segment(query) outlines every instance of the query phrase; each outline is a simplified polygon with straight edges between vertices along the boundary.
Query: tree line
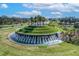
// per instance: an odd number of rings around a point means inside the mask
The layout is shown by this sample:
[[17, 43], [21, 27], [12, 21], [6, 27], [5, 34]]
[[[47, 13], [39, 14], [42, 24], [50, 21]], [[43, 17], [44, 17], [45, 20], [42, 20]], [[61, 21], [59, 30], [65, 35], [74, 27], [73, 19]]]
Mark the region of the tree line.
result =
[[[28, 18], [24, 18], [14, 17], [10, 17], [3, 15], [4, 16], [0, 16], [0, 25], [7, 24], [12, 24], [25, 23], [29, 20], [35, 21], [37, 21], [33, 19], [37, 19], [42, 20], [40, 19], [45, 20], [48, 19], [46, 18], [41, 16], [37, 16], [34, 18], [32, 17]], [[68, 22], [71, 23], [79, 22], [79, 18], [73, 17], [66, 17], [62, 18], [47, 18], [49, 19], [47, 20], [58, 21], [61, 23], [63, 22], [66, 23]]]
[[7, 25], [12, 24], [16, 24], [23, 23], [27, 22], [28, 18], [24, 18], [14, 17], [10, 17], [3, 15], [5, 16], [0, 16], [0, 25], [9, 24]]

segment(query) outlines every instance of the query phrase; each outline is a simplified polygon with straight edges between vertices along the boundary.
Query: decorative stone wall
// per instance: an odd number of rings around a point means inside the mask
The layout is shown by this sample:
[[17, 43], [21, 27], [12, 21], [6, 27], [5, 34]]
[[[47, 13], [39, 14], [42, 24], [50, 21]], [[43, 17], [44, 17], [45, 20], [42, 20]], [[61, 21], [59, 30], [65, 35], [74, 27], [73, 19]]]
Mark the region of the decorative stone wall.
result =
[[42, 44], [48, 44], [46, 45], [56, 44], [62, 42], [60, 35], [60, 33], [53, 34], [49, 35], [27, 35], [15, 33], [12, 33], [9, 37], [10, 39], [15, 41], [19, 43], [26, 44], [33, 44], [31, 45], [35, 44], [33, 45], [39, 44], [37, 45]]

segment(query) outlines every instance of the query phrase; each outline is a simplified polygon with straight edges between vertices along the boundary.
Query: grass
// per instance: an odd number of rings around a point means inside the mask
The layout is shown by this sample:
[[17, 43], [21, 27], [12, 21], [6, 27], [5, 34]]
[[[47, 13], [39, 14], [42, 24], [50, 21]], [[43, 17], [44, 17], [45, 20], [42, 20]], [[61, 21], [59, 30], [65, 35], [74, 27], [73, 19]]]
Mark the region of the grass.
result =
[[36, 55], [40, 56], [38, 55], [44, 56], [42, 55], [47, 56], [79, 56], [79, 46], [77, 45], [72, 44], [64, 42], [60, 44], [56, 45], [46, 46], [29, 46], [25, 45], [27, 46], [23, 45], [20, 45], [13, 42], [9, 41], [9, 39], [7, 38], [10, 33], [16, 31], [16, 29], [19, 29], [15, 26], [11, 27], [3, 28], [0, 29], [0, 55], [9, 56], [30, 56], [28, 55], [33, 56], [38, 56]]
[[45, 34], [51, 34], [62, 31], [63, 30], [57, 27], [50, 26], [46, 25], [47, 26], [39, 26], [41, 27], [31, 26], [25, 27], [17, 31], [17, 33], [26, 34], [33, 34], [34, 36], [34, 34], [38, 35]]

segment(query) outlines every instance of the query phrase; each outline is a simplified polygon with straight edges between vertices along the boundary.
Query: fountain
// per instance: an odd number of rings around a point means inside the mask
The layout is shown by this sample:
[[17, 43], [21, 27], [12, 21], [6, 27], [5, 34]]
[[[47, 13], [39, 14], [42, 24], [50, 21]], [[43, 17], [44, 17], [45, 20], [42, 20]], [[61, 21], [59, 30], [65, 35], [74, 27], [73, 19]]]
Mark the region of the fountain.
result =
[[[60, 35], [61, 35], [61, 32], [55, 31], [53, 31], [54, 27], [53, 30], [51, 26], [49, 26], [47, 25], [51, 22], [47, 20], [46, 19], [41, 17], [42, 16], [38, 16], [37, 15], [36, 20], [33, 21], [33, 20], [29, 23], [30, 25], [21, 29], [17, 30], [19, 31], [14, 32], [9, 35], [9, 39], [13, 41], [21, 44], [30, 45], [52, 45], [57, 44], [62, 42], [62, 39]], [[39, 20], [38, 21], [38, 19], [39, 19]], [[43, 19], [43, 20], [42, 21], [42, 19]]]

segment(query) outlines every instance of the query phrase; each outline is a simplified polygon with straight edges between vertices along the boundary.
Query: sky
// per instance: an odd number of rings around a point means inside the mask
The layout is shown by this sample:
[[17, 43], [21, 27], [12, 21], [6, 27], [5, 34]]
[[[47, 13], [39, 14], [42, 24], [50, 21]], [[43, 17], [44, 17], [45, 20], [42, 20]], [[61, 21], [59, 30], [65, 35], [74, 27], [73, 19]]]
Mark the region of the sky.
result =
[[0, 16], [5, 15], [9, 16], [10, 17], [20, 17], [24, 18], [22, 17], [26, 18], [33, 17], [39, 15], [49, 18], [56, 18], [59, 17], [57, 18], [62, 17], [75, 17], [73, 16], [78, 17], [79, 17], [79, 3], [50, 3], [52, 4], [46, 3], [9, 3], [3, 4], [5, 3], [2, 4], [1, 2], [0, 7]]

